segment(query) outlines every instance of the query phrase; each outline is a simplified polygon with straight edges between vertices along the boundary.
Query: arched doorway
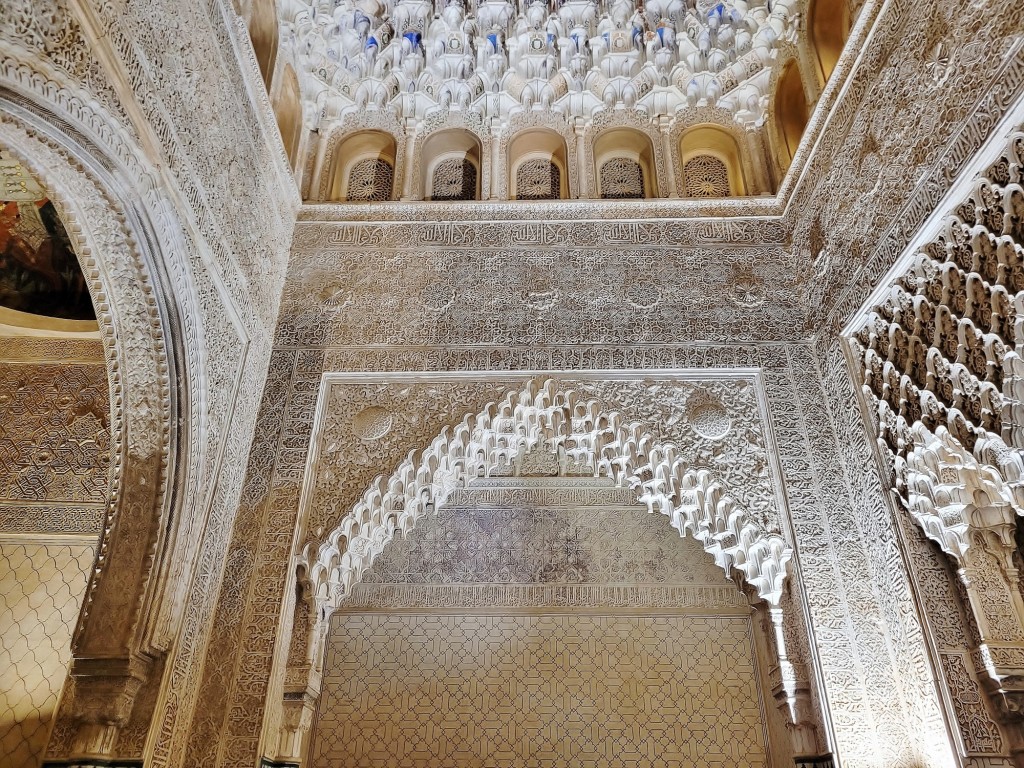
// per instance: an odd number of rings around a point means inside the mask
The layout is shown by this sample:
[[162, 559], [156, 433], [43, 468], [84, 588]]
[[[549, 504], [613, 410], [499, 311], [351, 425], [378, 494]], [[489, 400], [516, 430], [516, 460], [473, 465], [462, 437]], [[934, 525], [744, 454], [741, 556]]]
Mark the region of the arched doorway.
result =
[[73, 243], [49, 192], [14, 156], [0, 148], [0, 164], [7, 182], [0, 201], [0, 596], [0, 652], [6, 661], [0, 704], [0, 749], [8, 766], [36, 766], [42, 758], [71, 660], [71, 638], [96, 557], [106, 504], [110, 498], [111, 440], [110, 402], [103, 348], [89, 292]]
[[709, 766], [725, 763], [761, 766], [792, 764], [792, 747], [772, 737], [786, 730], [783, 718], [771, 701], [769, 643], [762, 615], [693, 538], [679, 536], [660, 515], [649, 515], [635, 504], [634, 494], [604, 478], [551, 475], [559, 469], [557, 455], [540, 450], [521, 457], [514, 476], [482, 478], [455, 492], [441, 508], [387, 546], [333, 617], [327, 631], [323, 686], [307, 765], [368, 765], [385, 757], [390, 766], [412, 766], [425, 757], [437, 765], [603, 765], [612, 755], [641, 764]]
[[[59, 525], [92, 528], [62, 533], [61, 550], [48, 547], [18, 562], [41, 564], [39, 574], [62, 572], [63, 584], [40, 578], [37, 589], [14, 591], [30, 600], [58, 583], [64, 635], [54, 630], [52, 645], [65, 635], [71, 642], [51, 655], [59, 662], [44, 673], [52, 696], [45, 701], [46, 717], [19, 718], [18, 731], [53, 757], [111, 754], [130, 714], [134, 695], [148, 679], [159, 685], [158, 660], [171, 643], [174, 605], [167, 586], [185, 565], [170, 558], [170, 549], [188, 546], [176, 527], [182, 518], [165, 505], [168, 480], [181, 468], [171, 444], [187, 445], [188, 435], [172, 435], [171, 414], [188, 401], [189, 375], [175, 366], [184, 350], [166, 345], [165, 338], [187, 338], [176, 321], [192, 308], [188, 281], [170, 286], [164, 282], [182, 253], [176, 223], [158, 192], [146, 196], [131, 185], [151, 181], [137, 153], [117, 151], [94, 142], [76, 122], [81, 114], [56, 113], [0, 86], [0, 106], [9, 117], [0, 126], [0, 146], [44, 191], [78, 259], [96, 320], [36, 318], [27, 304], [0, 319], [24, 338], [18, 346], [45, 345], [50, 356], [33, 362], [51, 366], [41, 384], [56, 393], [55, 407], [45, 414], [63, 442], [52, 451], [31, 450], [36, 483], [62, 461], [78, 465], [56, 474], [54, 485], [77, 496], [74, 514], [64, 515]], [[72, 270], [61, 270], [55, 245], [36, 249], [15, 271], [21, 281], [34, 270], [57, 293], [52, 303], [69, 305], [79, 286]], [[60, 519], [51, 504], [67, 499], [55, 496], [34, 506], [51, 509], [50, 520]], [[20, 208], [11, 229], [28, 227]], [[83, 113], [99, 126], [104, 119], [80, 105]], [[45, 230], [49, 216], [43, 204], [36, 210]], [[13, 568], [4, 578], [22, 579], [23, 569]], [[91, 329], [68, 328], [65, 323], [87, 323]], [[65, 681], [69, 658], [74, 685]], [[154, 219], [162, 224], [159, 238], [152, 229]], [[61, 347], [74, 347], [74, 357], [60, 352]], [[188, 506], [187, 490], [181, 487], [183, 508]], [[83, 379], [82, 367], [89, 367], [92, 379]]]
[[[508, 521], [509, 505], [494, 519], [489, 507], [449, 519], [451, 530], [422, 534], [429, 543], [443, 538], [452, 556], [429, 572], [382, 588], [388, 596], [359, 604], [356, 595], [365, 578], [373, 580], [380, 557], [413, 543], [460, 494], [511, 482], [516, 500], [552, 489], [580, 507], [590, 495], [615, 492], [617, 514], [607, 517], [621, 547], [636, 537], [626, 520], [661, 520], [657, 536], [677, 542], [681, 532], [695, 541], [682, 545], [692, 563], [675, 568], [666, 583], [684, 594], [697, 583], [729, 588], [723, 604], [742, 602], [748, 618], [753, 604], [762, 648], [770, 646], [781, 678], [774, 693], [781, 712], [766, 716], [759, 727], [793, 735], [775, 739], [774, 753], [807, 755], [820, 752], [819, 727], [807, 720], [807, 686], [786, 648], [808, 646], [788, 636], [803, 625], [785, 579], [792, 550], [779, 532], [736, 500], [711, 473], [688, 466], [691, 441], [720, 440], [730, 431], [730, 420], [718, 397], [694, 385], [675, 381], [651, 395], [645, 382], [631, 382], [636, 397], [670, 397], [683, 412], [669, 422], [686, 419], [693, 425], [669, 439], [648, 430], [642, 414], [657, 407], [632, 399], [625, 413], [613, 405], [622, 392], [608, 393], [609, 401], [593, 397], [601, 385], [542, 378], [508, 389], [480, 381], [480, 397], [505, 391], [505, 396], [443, 428], [428, 444], [415, 449], [391, 432], [408, 430], [408, 420], [376, 404], [361, 409], [344, 393], [345, 383], [335, 396], [329, 376], [320, 400], [344, 403], [346, 415], [330, 413], [332, 406], [325, 406], [310, 462], [302, 507], [309, 510], [300, 553], [296, 557], [296, 596], [292, 623], [285, 684], [285, 723], [275, 760], [301, 760], [321, 680], [331, 664], [332, 613], [357, 608], [453, 606], [471, 612], [482, 606], [520, 609], [520, 602], [501, 603], [512, 593], [535, 595], [526, 606], [548, 611], [621, 608], [623, 601], [643, 609], [686, 607], [688, 598], [679, 604], [647, 603], [650, 588], [663, 589], [644, 578], [587, 582], [594, 554], [570, 553], [581, 541], [565, 534], [575, 523], [564, 524], [550, 541], [558, 540], [557, 553], [543, 562], [534, 559], [545, 548], [534, 541], [512, 545], [467, 534], [461, 527], [467, 518], [494, 532]], [[348, 440], [376, 443], [384, 437], [398, 466], [391, 475], [377, 477], [358, 499], [330, 457]], [[504, 552], [507, 580], [476, 580], [477, 566], [459, 554], [471, 551]], [[609, 602], [569, 601], [549, 590], [560, 578], [586, 593], [612, 595], [606, 588], [627, 589]], [[459, 583], [458, 595], [435, 599], [408, 596], [433, 579], [445, 588]], [[686, 581], [697, 565], [717, 568], [713, 581]], [[750, 419], [758, 408], [747, 385], [738, 384]], [[641, 558], [609, 569], [635, 573]], [[751, 746], [752, 754], [768, 754], [768, 740]], [[532, 512], [511, 526], [523, 532]], [[754, 675], [746, 692], [763, 690]], [[726, 577], [746, 585], [742, 594]], [[473, 401], [455, 393], [463, 408]], [[325, 744], [337, 744], [337, 736], [325, 736]], [[637, 518], [644, 508], [658, 515]], [[787, 728], [779, 717], [796, 721]]]

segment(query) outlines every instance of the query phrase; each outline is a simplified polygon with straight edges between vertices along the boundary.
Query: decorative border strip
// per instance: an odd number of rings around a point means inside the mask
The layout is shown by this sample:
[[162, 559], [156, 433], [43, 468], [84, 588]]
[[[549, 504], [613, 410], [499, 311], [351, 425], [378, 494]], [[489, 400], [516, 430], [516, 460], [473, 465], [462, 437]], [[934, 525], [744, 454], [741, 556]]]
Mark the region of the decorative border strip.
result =
[[506, 248], [591, 247], [602, 249], [618, 246], [629, 248], [660, 245], [669, 248], [678, 248], [681, 242], [705, 245], [727, 244], [734, 248], [782, 247], [788, 244], [790, 229], [777, 219], [729, 218], [659, 221], [648, 215], [643, 219], [615, 219], [610, 213], [603, 219], [592, 218], [598, 211], [591, 206], [591, 210], [579, 212], [578, 219], [567, 221], [552, 221], [545, 218], [536, 221], [444, 221], [435, 216], [423, 221], [399, 222], [310, 221], [300, 216], [295, 227], [292, 252], [316, 248], [323, 250], [405, 247], [471, 248], [500, 246]]
[[94, 339], [62, 339], [58, 338], [17, 336], [19, 337], [3, 337], [0, 341], [3, 351], [0, 363], [37, 363], [50, 362], [66, 364], [93, 364], [106, 366], [102, 341], [98, 338]]
[[357, 585], [350, 596], [339, 607], [336, 614], [402, 608], [443, 608], [447, 609], [490, 608], [652, 608], [707, 609], [740, 608], [748, 613], [751, 609], [746, 597], [737, 588], [711, 585], [661, 585], [651, 584], [629, 585], [565, 584], [454, 584], [438, 585], [416, 584], [375, 584], [362, 582]]
[[90, 504], [51, 504], [29, 505], [20, 502], [15, 504], [11, 503], [0, 503], [0, 536], [7, 533], [30, 534], [85, 535], [98, 537], [103, 527], [106, 505], [102, 503]]
[[530, 487], [523, 484], [493, 487], [479, 487], [476, 480], [471, 483], [469, 488], [453, 490], [445, 504], [446, 508], [471, 508], [475, 509], [527, 505], [533, 508], [545, 508], [584, 507], [595, 512], [604, 510], [621, 512], [623, 506], [631, 507], [638, 504], [635, 492], [629, 489], [593, 483], [593, 477], [589, 486], [571, 485], [572, 477], [560, 477], [552, 479], [568, 481], [566, 486], [559, 488], [555, 486]]

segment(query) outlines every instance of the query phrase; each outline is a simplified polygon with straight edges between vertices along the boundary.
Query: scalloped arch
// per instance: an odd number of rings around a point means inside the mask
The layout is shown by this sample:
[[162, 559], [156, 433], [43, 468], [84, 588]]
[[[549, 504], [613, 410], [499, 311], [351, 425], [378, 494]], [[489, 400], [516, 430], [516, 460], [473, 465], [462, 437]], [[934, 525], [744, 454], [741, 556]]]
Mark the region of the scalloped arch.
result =
[[660, 442], [639, 423], [628, 421], [621, 412], [603, 409], [597, 402], [561, 385], [556, 379], [536, 380], [439, 434], [424, 450], [411, 452], [390, 477], [379, 476], [355, 506], [321, 542], [309, 542], [298, 555], [298, 566], [305, 571], [318, 604], [329, 612], [341, 602], [397, 531], [409, 532], [422, 515], [442, 505], [452, 491], [478, 477], [486, 477], [498, 468], [511, 465], [523, 452], [542, 446], [555, 451], [563, 462], [589, 466], [595, 477], [610, 477], [619, 487], [630, 487], [649, 511], [664, 514], [682, 535], [693, 535], [728, 575], [736, 570], [773, 609], [779, 607], [792, 549], [779, 532], [769, 530], [734, 500], [707, 470], [691, 469], [677, 445]]

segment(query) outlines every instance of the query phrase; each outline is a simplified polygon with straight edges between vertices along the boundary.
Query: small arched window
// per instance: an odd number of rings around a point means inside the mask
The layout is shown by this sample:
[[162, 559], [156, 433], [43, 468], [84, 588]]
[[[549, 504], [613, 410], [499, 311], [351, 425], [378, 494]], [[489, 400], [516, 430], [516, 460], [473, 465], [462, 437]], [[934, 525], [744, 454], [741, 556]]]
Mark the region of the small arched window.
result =
[[565, 139], [552, 130], [531, 128], [517, 133], [509, 141], [506, 155], [508, 172], [507, 192], [510, 198], [520, 200], [551, 200], [567, 198], [570, 194], [567, 170], [569, 166]]
[[463, 201], [476, 199], [477, 179], [477, 168], [468, 158], [452, 157], [440, 161], [434, 166], [431, 188], [431, 199], [435, 201]]
[[681, 136], [679, 142], [680, 179], [682, 187], [681, 195], [692, 198], [710, 198], [743, 196], [750, 193], [744, 174], [740, 149], [735, 135], [715, 124], [701, 124], [687, 129]]
[[559, 168], [555, 163], [543, 158], [535, 158], [521, 163], [517, 168], [515, 188], [516, 192], [516, 198], [520, 200], [552, 200], [560, 198], [561, 184], [561, 173]]
[[335, 142], [333, 136], [329, 143], [328, 152], [320, 180], [320, 199], [335, 201], [362, 202], [381, 202], [393, 199], [397, 145], [394, 137], [383, 131], [367, 130], [350, 134]]
[[644, 172], [640, 163], [634, 159], [620, 157], [609, 159], [602, 164], [600, 171], [600, 183], [601, 197], [605, 199], [643, 199], [645, 187]]
[[439, 131], [427, 136], [423, 141], [420, 149], [423, 197], [428, 200], [439, 201], [470, 201], [480, 199], [484, 172], [483, 159], [483, 150], [480, 139], [470, 131], [456, 128]]
[[393, 182], [393, 167], [387, 160], [379, 158], [366, 158], [355, 163], [351, 168], [347, 184], [347, 200], [355, 202], [382, 202], [390, 199]]
[[729, 172], [725, 163], [714, 155], [695, 155], [685, 162], [683, 169], [683, 175], [687, 193], [690, 197], [705, 198], [727, 197], [732, 195], [729, 180]]

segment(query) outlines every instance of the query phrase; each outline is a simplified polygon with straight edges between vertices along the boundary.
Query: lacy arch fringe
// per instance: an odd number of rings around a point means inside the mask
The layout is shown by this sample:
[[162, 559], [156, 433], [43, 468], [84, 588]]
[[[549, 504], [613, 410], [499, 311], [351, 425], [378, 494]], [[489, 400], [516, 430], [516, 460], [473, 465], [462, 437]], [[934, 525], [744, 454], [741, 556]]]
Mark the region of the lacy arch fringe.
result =
[[679, 446], [658, 440], [639, 423], [629, 421], [620, 412], [603, 410], [599, 404], [549, 379], [534, 381], [477, 414], [467, 415], [456, 427], [443, 430], [425, 449], [411, 453], [390, 477], [379, 476], [357, 504], [320, 543], [309, 543], [297, 557], [301, 580], [308, 582], [317, 605], [328, 614], [340, 604], [398, 530], [407, 534], [423, 514], [442, 505], [454, 489], [511, 464], [523, 453], [544, 446], [575, 464], [591, 467], [595, 477], [609, 477], [620, 487], [630, 487], [649, 511], [664, 514], [682, 535], [692, 534], [730, 577], [737, 571], [773, 609], [779, 606], [793, 548], [778, 531], [769, 530], [731, 497], [707, 470], [690, 468]]

